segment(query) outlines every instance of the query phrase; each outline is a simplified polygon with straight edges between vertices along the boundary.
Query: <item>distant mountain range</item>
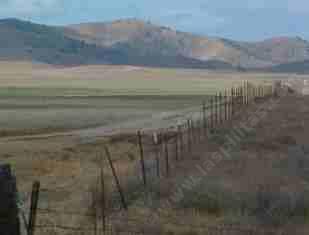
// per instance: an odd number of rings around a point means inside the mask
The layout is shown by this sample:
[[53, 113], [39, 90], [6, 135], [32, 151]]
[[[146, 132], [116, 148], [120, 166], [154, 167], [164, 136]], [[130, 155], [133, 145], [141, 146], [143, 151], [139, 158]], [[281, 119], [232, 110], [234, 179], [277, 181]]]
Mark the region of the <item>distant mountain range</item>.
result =
[[145, 22], [133, 19], [122, 20], [106, 23], [88, 23], [58, 27], [41, 25], [15, 19], [2, 19], [0, 23], [0, 59], [8, 59], [15, 60], [26, 59], [53, 64], [68, 65], [93, 64], [124, 64], [145, 66], [164, 67], [203, 68], [208, 69], [229, 70], [233, 69], [240, 70], [257, 70], [279, 72], [297, 72], [301, 73], [308, 72], [309, 58], [309, 42], [297, 37], [293, 38], [285, 37], [272, 38], [261, 42], [240, 42], [227, 39], [206, 37], [177, 31], [167, 27], [157, 26], [149, 22]]

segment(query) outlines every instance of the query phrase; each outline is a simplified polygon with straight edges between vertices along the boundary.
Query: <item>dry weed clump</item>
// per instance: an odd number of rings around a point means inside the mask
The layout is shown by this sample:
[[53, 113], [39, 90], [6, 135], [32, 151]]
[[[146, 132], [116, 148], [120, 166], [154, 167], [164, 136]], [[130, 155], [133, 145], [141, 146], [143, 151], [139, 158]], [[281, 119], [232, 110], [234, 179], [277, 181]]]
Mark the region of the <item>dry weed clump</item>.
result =
[[300, 223], [305, 223], [309, 222], [309, 191], [294, 191], [286, 192], [267, 184], [258, 186], [255, 191], [235, 192], [225, 188], [218, 182], [208, 183], [210, 182], [204, 182], [193, 190], [185, 192], [183, 198], [177, 204], [177, 208], [188, 210], [193, 209], [199, 212], [199, 213], [222, 218], [228, 221], [232, 214], [235, 223], [235, 218], [239, 218], [241, 220], [254, 221], [254, 223], [269, 226], [282, 226], [291, 222]]

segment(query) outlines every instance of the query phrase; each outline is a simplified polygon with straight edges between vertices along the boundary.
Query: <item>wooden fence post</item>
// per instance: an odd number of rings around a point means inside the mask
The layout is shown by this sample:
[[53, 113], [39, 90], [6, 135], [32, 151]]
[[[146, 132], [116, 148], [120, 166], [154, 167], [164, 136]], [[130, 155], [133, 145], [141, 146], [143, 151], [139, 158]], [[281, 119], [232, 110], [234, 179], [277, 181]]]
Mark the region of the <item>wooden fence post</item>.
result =
[[194, 138], [194, 144], [197, 144], [198, 142], [198, 122], [194, 122], [193, 118], [191, 121], [192, 121], [193, 132]]
[[223, 97], [222, 92], [220, 92], [220, 124], [224, 123], [223, 122], [223, 108], [224, 110]]
[[241, 91], [240, 99], [241, 107], [244, 105], [244, 86], [242, 82], [240, 89]]
[[254, 87], [256, 86], [252, 85], [250, 91], [250, 98], [251, 102], [249, 103], [254, 103]]
[[242, 90], [241, 92], [242, 87], [240, 85], [238, 88], [238, 105], [241, 106], [241, 94]]
[[245, 81], [244, 84], [244, 103], [246, 107], [247, 104], [247, 81]]
[[226, 123], [228, 120], [227, 114], [228, 110], [227, 111], [228, 105], [227, 94], [227, 90], [225, 90], [224, 97], [224, 118]]
[[92, 208], [94, 212], [94, 219], [93, 224], [94, 222], [93, 226], [94, 224], [94, 234], [97, 235], [98, 228], [97, 217], [97, 207], [96, 202], [97, 188], [97, 184], [92, 190], [91, 192], [92, 196]]
[[179, 154], [178, 139], [178, 132], [177, 130], [175, 137], [175, 160], [178, 161], [179, 159]]
[[191, 118], [189, 121], [189, 122], [191, 137], [191, 141], [192, 139], [191, 143], [193, 147], [195, 143], [196, 142], [195, 129], [194, 131], [195, 126], [194, 128], [194, 124]]
[[246, 82], [246, 105], [250, 104], [249, 103], [249, 85], [247, 80]]
[[191, 133], [190, 121], [188, 118], [187, 123], [187, 134], [188, 138], [187, 136], [188, 146], [188, 153], [190, 153], [192, 149], [192, 146]]
[[233, 118], [234, 114], [234, 89], [232, 86], [231, 91], [231, 115]]
[[110, 153], [107, 147], [108, 146], [104, 146], [105, 152], [108, 159], [109, 164], [112, 171], [113, 176], [115, 180], [117, 189], [119, 193], [123, 207], [126, 210], [128, 210], [128, 207], [125, 199], [124, 194], [121, 187], [118, 177], [116, 173], [116, 171], [113, 164]]
[[243, 82], [242, 87], [242, 106], [246, 105], [245, 104], [245, 82]]
[[247, 105], [249, 106], [251, 102], [250, 101], [250, 87], [251, 87], [248, 81], [247, 84]]
[[240, 103], [240, 87], [237, 87], [237, 106], [239, 109]]
[[218, 92], [217, 95], [217, 126], [220, 126], [220, 92]]
[[247, 81], [245, 81], [244, 84], [244, 105], [247, 106]]
[[198, 144], [199, 142], [199, 123], [198, 121], [194, 122], [194, 120], [192, 120], [193, 130], [195, 142], [195, 144]]
[[220, 93], [218, 92], [216, 96], [217, 96], [216, 99], [217, 97], [217, 101], [216, 104], [217, 102], [216, 108], [217, 106], [217, 126], [220, 126]]
[[215, 99], [215, 129], [218, 125], [218, 95], [216, 92]]
[[166, 176], [169, 177], [169, 172], [170, 168], [169, 163], [169, 158], [168, 143], [168, 136], [166, 133], [164, 136], [164, 144], [165, 152], [166, 168]]
[[[18, 215], [17, 196], [17, 192], [16, 179], [12, 172], [10, 164], [0, 164], [0, 235], [20, 235], [20, 223]], [[26, 229], [29, 229], [26, 221]]]
[[233, 116], [234, 116], [236, 109], [235, 111], [236, 107], [235, 109], [236, 97], [236, 88], [233, 87], [232, 100], [232, 105], [233, 109], [232, 107]]
[[103, 156], [102, 154], [101, 165], [100, 177], [101, 189], [101, 201], [102, 199], [101, 206], [102, 222], [102, 226], [103, 234], [107, 233], [106, 232], [106, 191], [105, 187], [104, 170], [104, 161]]
[[158, 135], [155, 131], [153, 134], [153, 143], [155, 147], [155, 151], [156, 165], [156, 173], [158, 178], [160, 178], [160, 155], [159, 146], [160, 142], [158, 138]]
[[182, 126], [180, 125], [179, 124], [178, 129], [180, 144], [180, 157], [182, 158], [185, 153], [185, 148], [184, 143], [182, 130]]
[[241, 106], [245, 105], [244, 104], [244, 84], [242, 84], [241, 89]]
[[231, 120], [231, 92], [228, 88], [227, 97], [228, 95], [228, 102], [227, 100], [228, 104], [228, 120]]
[[251, 103], [255, 103], [254, 102], [255, 96], [254, 98], [255, 85], [253, 85], [251, 89]]
[[141, 131], [138, 131], [138, 140], [140, 152], [140, 161], [141, 165], [142, 175], [144, 186], [146, 186], [147, 185], [146, 174], [145, 166], [144, 157], [143, 145], [142, 140], [142, 136]]
[[35, 181], [33, 184], [32, 188], [31, 199], [30, 212], [28, 226], [28, 235], [34, 235], [35, 229], [36, 220], [38, 204], [39, 199], [40, 187], [40, 183], [39, 181]]
[[211, 97], [210, 102], [210, 126], [211, 132], [214, 128], [214, 109], [213, 102], [214, 104], [213, 97]]
[[202, 111], [203, 113], [203, 124], [204, 134], [204, 138], [206, 138], [207, 134], [207, 126], [206, 111], [206, 105], [204, 101], [203, 103]]
[[193, 147], [196, 143], [197, 141], [196, 131], [196, 127], [194, 122], [193, 119], [190, 119], [190, 124], [192, 136], [192, 145]]
[[239, 87], [236, 87], [236, 93], [235, 102], [236, 100], [235, 104], [236, 110], [238, 110], [239, 100]]
[[254, 92], [255, 86], [253, 85], [250, 90], [251, 90], [250, 95], [251, 99], [251, 103], [254, 103]]
[[198, 123], [198, 138], [199, 144], [200, 144], [202, 140], [202, 136], [204, 131], [204, 127], [202, 126], [204, 126], [203, 121], [202, 122], [199, 118]]

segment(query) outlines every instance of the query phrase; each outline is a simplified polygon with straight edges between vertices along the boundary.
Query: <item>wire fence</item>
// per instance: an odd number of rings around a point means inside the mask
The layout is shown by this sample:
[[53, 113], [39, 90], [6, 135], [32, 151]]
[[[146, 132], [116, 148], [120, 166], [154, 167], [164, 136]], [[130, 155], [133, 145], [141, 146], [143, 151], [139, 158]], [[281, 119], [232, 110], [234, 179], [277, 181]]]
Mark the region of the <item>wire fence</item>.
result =
[[[276, 86], [271, 85], [255, 86], [246, 81], [242, 86], [220, 92], [210, 98], [201, 105], [200, 110], [195, 111], [199, 115], [192, 115], [192, 118], [187, 118], [188, 114], [179, 118], [175, 125], [155, 131], [147, 131], [139, 130], [135, 135], [112, 137], [109, 146], [104, 145], [104, 155], [102, 154], [99, 166], [99, 172], [96, 187], [89, 192], [91, 196], [91, 204], [84, 212], [72, 210], [62, 210], [58, 208], [40, 207], [39, 203], [40, 191], [50, 192], [54, 189], [40, 189], [39, 181], [33, 184], [30, 209], [26, 225], [27, 235], [44, 234], [161, 234], [160, 226], [154, 226], [153, 231], [149, 228], [145, 231], [136, 225], [144, 223], [140, 220], [127, 217], [123, 220], [117, 218], [117, 214], [129, 211], [131, 201], [142, 195], [153, 183], [167, 180], [173, 178], [179, 164], [187, 160], [196, 152], [201, 151], [209, 141], [209, 135], [225, 127], [233, 125], [234, 120], [243, 115], [255, 104], [259, 102], [264, 102], [277, 95]], [[214, 227], [181, 223], [173, 220], [173, 224], [193, 231], [200, 231], [204, 234], [222, 235], [227, 234], [246, 234], [257, 235], [261, 234], [278, 235], [290, 234], [282, 231], [263, 230], [258, 228], [230, 227]], [[130, 145], [124, 153], [120, 153], [117, 158], [113, 157], [112, 147], [125, 139]], [[126, 164], [126, 169], [119, 172], [118, 162], [125, 156], [134, 155], [132, 164]], [[113, 179], [113, 190], [107, 189], [107, 174]], [[76, 226], [76, 221], [84, 221], [81, 223]], [[71, 223], [65, 218], [70, 217]], [[63, 189], [58, 187], [56, 191]]]

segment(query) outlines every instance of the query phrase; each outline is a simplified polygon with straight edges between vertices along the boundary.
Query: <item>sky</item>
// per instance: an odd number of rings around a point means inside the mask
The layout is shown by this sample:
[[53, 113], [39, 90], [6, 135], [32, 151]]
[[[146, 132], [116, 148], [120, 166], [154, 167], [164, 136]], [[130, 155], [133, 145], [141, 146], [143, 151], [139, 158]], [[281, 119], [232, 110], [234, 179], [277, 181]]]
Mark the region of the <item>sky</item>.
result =
[[255, 41], [278, 36], [298, 36], [308, 40], [309, 36], [308, 19], [309, 21], [309, 0], [189, 0], [87, 0], [0, 0], [0, 18], [17, 18], [29, 20], [38, 23], [53, 25], [62, 25], [79, 23], [84, 22], [110, 21], [118, 19], [135, 18], [150, 21], [157, 24], [169, 26], [178, 30], [204, 35], [227, 38], [246, 41]]

